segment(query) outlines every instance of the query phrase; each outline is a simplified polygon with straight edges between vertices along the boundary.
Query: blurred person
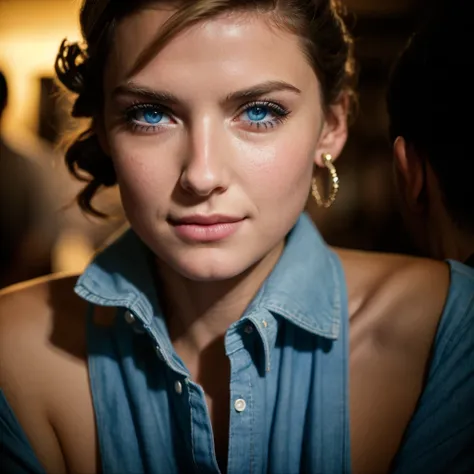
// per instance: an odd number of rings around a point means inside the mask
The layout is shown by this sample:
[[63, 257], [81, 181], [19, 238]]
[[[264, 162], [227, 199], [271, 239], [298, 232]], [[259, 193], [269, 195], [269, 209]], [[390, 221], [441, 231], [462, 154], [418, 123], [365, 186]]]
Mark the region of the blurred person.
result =
[[[474, 452], [470, 450], [474, 427], [473, 271], [462, 264], [330, 249], [303, 211], [310, 192], [319, 206], [330, 207], [340, 185], [335, 164], [346, 142], [354, 69], [351, 40], [335, 0], [223, 0], [141, 1], [85, 0], [80, 13], [84, 43], [62, 43], [55, 67], [61, 81], [77, 95], [72, 115], [91, 119], [90, 127], [68, 149], [65, 160], [76, 176], [90, 178], [78, 198], [81, 208], [101, 216], [92, 199], [98, 190], [117, 185], [131, 229], [100, 252], [79, 278], [50, 278], [3, 292], [0, 302], [0, 425], [7, 427], [0, 443], [9, 472], [205, 473], [415, 473], [473, 472]], [[329, 195], [323, 195], [314, 174], [323, 169], [331, 184]]]
[[396, 176], [406, 224], [422, 254], [438, 259], [455, 259], [474, 266], [474, 158], [472, 143], [474, 103], [471, 72], [474, 66], [474, 19], [469, 8], [470, 2], [451, 0], [430, 6], [431, 15], [409, 41], [396, 63], [390, 78], [387, 100]]
[[[47, 274], [50, 270], [50, 254], [54, 240], [54, 220], [47, 200], [41, 168], [33, 159], [7, 144], [6, 140], [0, 134], [0, 288], [28, 279]], [[0, 71], [0, 130], [8, 98], [8, 86], [4, 74]]]

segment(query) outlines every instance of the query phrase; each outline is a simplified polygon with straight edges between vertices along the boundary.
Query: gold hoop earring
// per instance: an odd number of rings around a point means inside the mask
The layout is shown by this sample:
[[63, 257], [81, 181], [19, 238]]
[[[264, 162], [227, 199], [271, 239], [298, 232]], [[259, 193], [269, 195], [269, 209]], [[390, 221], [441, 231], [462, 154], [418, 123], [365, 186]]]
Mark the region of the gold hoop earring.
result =
[[333, 204], [336, 198], [339, 187], [339, 179], [336, 170], [332, 161], [332, 156], [327, 153], [322, 155], [323, 162], [325, 166], [328, 170], [330, 174], [331, 178], [331, 188], [328, 195], [327, 199], [323, 199], [320, 194], [317, 186], [317, 182], [315, 177], [312, 178], [312, 182], [311, 186], [312, 194], [316, 202], [319, 207], [328, 208]]

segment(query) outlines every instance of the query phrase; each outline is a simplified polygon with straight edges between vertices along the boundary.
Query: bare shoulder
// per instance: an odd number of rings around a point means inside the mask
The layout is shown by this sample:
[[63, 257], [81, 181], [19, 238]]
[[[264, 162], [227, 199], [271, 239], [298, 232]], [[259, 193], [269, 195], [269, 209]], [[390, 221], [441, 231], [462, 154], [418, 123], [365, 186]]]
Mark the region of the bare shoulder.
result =
[[[59, 276], [50, 276], [15, 285], [0, 291], [0, 349], [3, 361], [19, 361], [21, 358], [18, 349], [21, 344], [22, 352], [27, 358], [28, 354], [38, 356], [37, 351], [46, 352], [53, 350], [57, 341], [63, 347], [64, 342], [58, 333], [64, 328], [65, 322], [72, 329], [75, 325], [80, 326], [84, 321], [84, 314], [86, 303], [75, 294], [73, 290], [77, 276], [73, 275]], [[74, 352], [79, 356], [78, 346], [62, 348], [67, 352]], [[16, 346], [17, 350], [12, 352], [12, 346]], [[5, 363], [1, 366], [6, 368], [10, 365]]]
[[443, 312], [450, 286], [450, 271], [448, 263], [427, 259], [401, 255], [383, 254], [337, 249], [337, 253], [341, 260], [346, 277], [349, 302], [349, 311], [351, 319], [363, 316], [374, 320], [390, 329], [397, 327], [403, 328], [407, 325], [406, 329], [411, 333], [416, 326], [421, 325], [425, 328], [436, 326]]
[[14, 286], [0, 292], [0, 386], [39, 459], [47, 470], [53, 472], [65, 472], [65, 459], [60, 445], [55, 420], [61, 410], [60, 400], [65, 386], [77, 386], [76, 379], [86, 377], [85, 358], [85, 325], [86, 303], [76, 296], [73, 289], [77, 276], [48, 277]]
[[350, 326], [350, 382], [351, 404], [351, 436], [353, 469], [354, 473], [377, 472], [387, 472], [391, 461], [400, 445], [403, 434], [416, 408], [416, 404], [423, 389], [433, 343], [446, 301], [450, 284], [450, 270], [447, 263], [396, 255], [378, 254], [336, 249], [345, 273], [348, 291]]

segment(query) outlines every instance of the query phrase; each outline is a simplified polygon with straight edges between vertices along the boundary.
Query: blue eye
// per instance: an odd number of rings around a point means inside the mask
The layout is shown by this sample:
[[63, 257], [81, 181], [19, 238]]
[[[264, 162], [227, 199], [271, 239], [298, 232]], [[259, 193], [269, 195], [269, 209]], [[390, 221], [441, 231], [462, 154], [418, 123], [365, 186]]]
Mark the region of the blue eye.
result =
[[169, 123], [171, 121], [168, 115], [164, 111], [159, 108], [155, 106], [139, 106], [130, 112], [131, 117], [134, 122], [143, 125], [147, 125], [152, 126], [160, 124]]
[[163, 113], [159, 111], [150, 109], [143, 112], [142, 111], [143, 121], [144, 121], [152, 125], [156, 125], [157, 124], [161, 121], [163, 117]]
[[269, 112], [268, 107], [264, 106], [253, 106], [248, 109], [245, 112], [250, 121], [255, 122], [259, 122], [265, 119], [267, 116]]
[[273, 128], [277, 125], [281, 124], [289, 114], [290, 112], [278, 103], [267, 101], [262, 101], [260, 102], [255, 102], [247, 104], [246, 105], [241, 112], [237, 121], [245, 123], [250, 127], [254, 127], [258, 129], [262, 128], [266, 129]]
[[161, 126], [172, 124], [173, 121], [169, 114], [165, 112], [162, 108], [151, 104], [136, 104], [125, 112], [127, 122], [132, 126], [134, 130], [139, 130], [147, 132], [152, 131]]

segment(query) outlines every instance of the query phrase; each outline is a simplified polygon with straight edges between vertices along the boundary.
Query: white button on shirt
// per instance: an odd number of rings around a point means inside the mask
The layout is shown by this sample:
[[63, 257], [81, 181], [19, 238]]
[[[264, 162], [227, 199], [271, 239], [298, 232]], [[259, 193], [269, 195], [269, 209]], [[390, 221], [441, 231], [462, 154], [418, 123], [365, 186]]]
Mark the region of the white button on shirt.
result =
[[234, 404], [234, 407], [237, 412], [243, 412], [246, 408], [246, 403], [244, 399], [237, 399]]

